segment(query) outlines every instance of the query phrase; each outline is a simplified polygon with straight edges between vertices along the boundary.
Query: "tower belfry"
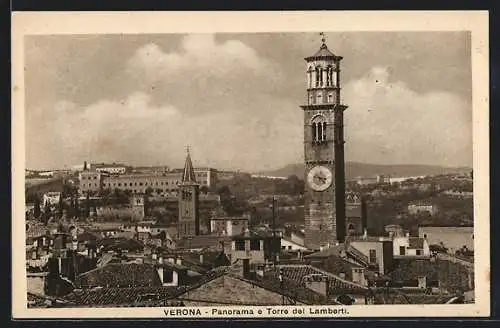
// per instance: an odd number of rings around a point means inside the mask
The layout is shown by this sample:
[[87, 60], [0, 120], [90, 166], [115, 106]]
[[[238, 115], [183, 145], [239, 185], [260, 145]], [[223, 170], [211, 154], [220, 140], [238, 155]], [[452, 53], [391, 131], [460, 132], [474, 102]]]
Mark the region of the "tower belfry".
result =
[[199, 226], [199, 186], [197, 182], [188, 146], [182, 177], [178, 189], [179, 204], [178, 227], [178, 237], [180, 238], [198, 235], [200, 231]]
[[313, 55], [305, 58], [307, 69], [307, 86], [306, 90], [307, 98], [306, 104], [301, 107], [304, 113], [304, 142], [305, 176], [306, 185], [305, 194], [305, 216], [306, 234], [305, 238], [306, 246], [313, 249], [331, 246], [337, 242], [344, 242], [346, 233], [345, 216], [345, 184], [344, 159], [343, 112], [348, 107], [342, 104], [340, 94], [341, 86], [340, 71], [340, 64], [342, 57], [336, 55], [327, 48], [325, 34], [320, 32], [321, 40], [321, 46]]

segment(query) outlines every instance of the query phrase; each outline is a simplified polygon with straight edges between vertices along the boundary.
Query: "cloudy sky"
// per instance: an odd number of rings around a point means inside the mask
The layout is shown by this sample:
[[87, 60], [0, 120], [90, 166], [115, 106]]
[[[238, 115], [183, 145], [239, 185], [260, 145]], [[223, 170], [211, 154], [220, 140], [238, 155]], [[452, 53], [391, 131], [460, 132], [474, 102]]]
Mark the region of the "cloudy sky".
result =
[[[321, 46], [318, 34], [272, 34], [40, 36], [25, 37], [26, 137], [27, 167], [37, 169], [70, 167], [85, 160], [122, 162], [134, 165], [166, 164], [174, 167], [183, 165], [186, 145], [190, 146], [195, 165], [252, 171], [275, 169], [291, 163], [301, 163], [303, 156], [303, 133], [301, 104], [305, 102], [305, 57], [314, 53]], [[447, 166], [472, 166], [472, 119], [470, 37], [466, 32], [350, 33], [326, 33], [329, 50], [343, 57], [343, 100], [347, 106], [345, 128], [347, 160], [381, 164], [435, 164]]]

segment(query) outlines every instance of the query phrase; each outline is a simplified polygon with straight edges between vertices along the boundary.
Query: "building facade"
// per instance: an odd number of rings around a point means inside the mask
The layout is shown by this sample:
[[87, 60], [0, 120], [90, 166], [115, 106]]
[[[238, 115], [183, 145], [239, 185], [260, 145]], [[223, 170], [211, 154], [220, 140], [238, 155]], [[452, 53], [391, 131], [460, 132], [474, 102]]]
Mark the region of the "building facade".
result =
[[248, 228], [249, 216], [243, 216], [241, 217], [218, 217], [210, 219], [210, 232], [212, 235], [227, 236], [234, 236], [242, 233]]
[[117, 174], [125, 174], [127, 171], [127, 166], [123, 164], [118, 164], [114, 163], [110, 164], [100, 163], [95, 163], [97, 164], [92, 164], [92, 168], [96, 171], [100, 173]]
[[408, 213], [413, 215], [421, 213], [427, 213], [431, 215], [432, 216], [436, 215], [438, 212], [438, 207], [437, 205], [424, 202], [417, 202], [413, 203], [408, 204]]
[[[167, 197], [178, 197], [178, 187], [182, 180], [183, 175], [183, 171], [177, 170], [162, 173], [161, 172], [141, 173], [126, 174], [103, 176], [102, 181], [102, 188], [105, 188], [113, 190], [117, 189], [130, 192], [134, 194], [143, 194], [149, 189], [155, 194]], [[201, 188], [202, 187], [212, 188], [216, 186], [217, 180], [217, 174], [215, 169], [209, 168], [194, 168], [194, 175]]]
[[99, 172], [95, 171], [86, 170], [79, 173], [79, 189], [81, 193], [94, 192], [98, 192], [103, 186], [103, 174]]
[[301, 107], [304, 114], [304, 143], [305, 177], [306, 184], [305, 191], [305, 238], [306, 248], [315, 249], [334, 244], [338, 241], [342, 242], [345, 237], [345, 190], [344, 155], [343, 122], [343, 112], [347, 107], [342, 105], [340, 97], [340, 62], [342, 57], [334, 55], [327, 47], [323, 39], [323, 43], [318, 51], [312, 56], [305, 58], [307, 65], [307, 103]]

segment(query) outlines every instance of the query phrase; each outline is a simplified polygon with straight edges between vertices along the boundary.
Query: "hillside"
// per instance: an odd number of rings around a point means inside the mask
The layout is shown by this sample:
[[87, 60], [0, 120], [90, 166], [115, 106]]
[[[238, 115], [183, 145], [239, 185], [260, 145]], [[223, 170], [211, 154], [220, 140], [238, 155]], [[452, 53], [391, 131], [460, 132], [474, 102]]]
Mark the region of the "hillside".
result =
[[[470, 173], [471, 169], [466, 167], [454, 168], [429, 165], [415, 165], [411, 164], [393, 165], [384, 165], [370, 164], [355, 162], [346, 162], [346, 179], [354, 179], [357, 177], [374, 177], [379, 174], [386, 175], [393, 177], [418, 176], [457, 173]], [[291, 175], [295, 175], [301, 178], [304, 176], [304, 164], [290, 164], [277, 170], [270, 171], [259, 173], [260, 174], [270, 176], [287, 177]]]

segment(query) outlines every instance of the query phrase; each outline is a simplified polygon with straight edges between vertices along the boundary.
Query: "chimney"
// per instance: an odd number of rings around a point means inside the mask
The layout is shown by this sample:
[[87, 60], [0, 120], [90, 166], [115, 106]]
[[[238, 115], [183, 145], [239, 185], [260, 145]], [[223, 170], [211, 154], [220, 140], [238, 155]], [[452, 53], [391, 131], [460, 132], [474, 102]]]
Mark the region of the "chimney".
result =
[[367, 239], [368, 236], [367, 229], [364, 229], [363, 235], [363, 239]]
[[163, 257], [161, 256], [159, 256], [158, 261], [159, 264], [163, 264]]
[[202, 265], [204, 263], [204, 259], [203, 254], [200, 254], [199, 257], [199, 261]]
[[156, 253], [152, 253], [152, 260], [156, 260], [157, 258], [157, 254]]
[[176, 259], [176, 264], [178, 265], [182, 265], [182, 261], [181, 257], [178, 256]]
[[169, 257], [168, 260], [169, 263], [175, 264], [175, 259], [173, 257]]
[[389, 238], [393, 239], [394, 237], [394, 233], [395, 232], [391, 231], [389, 233]]
[[407, 237], [405, 238], [409, 238], [410, 237], [410, 233], [408, 231], [405, 236]]

